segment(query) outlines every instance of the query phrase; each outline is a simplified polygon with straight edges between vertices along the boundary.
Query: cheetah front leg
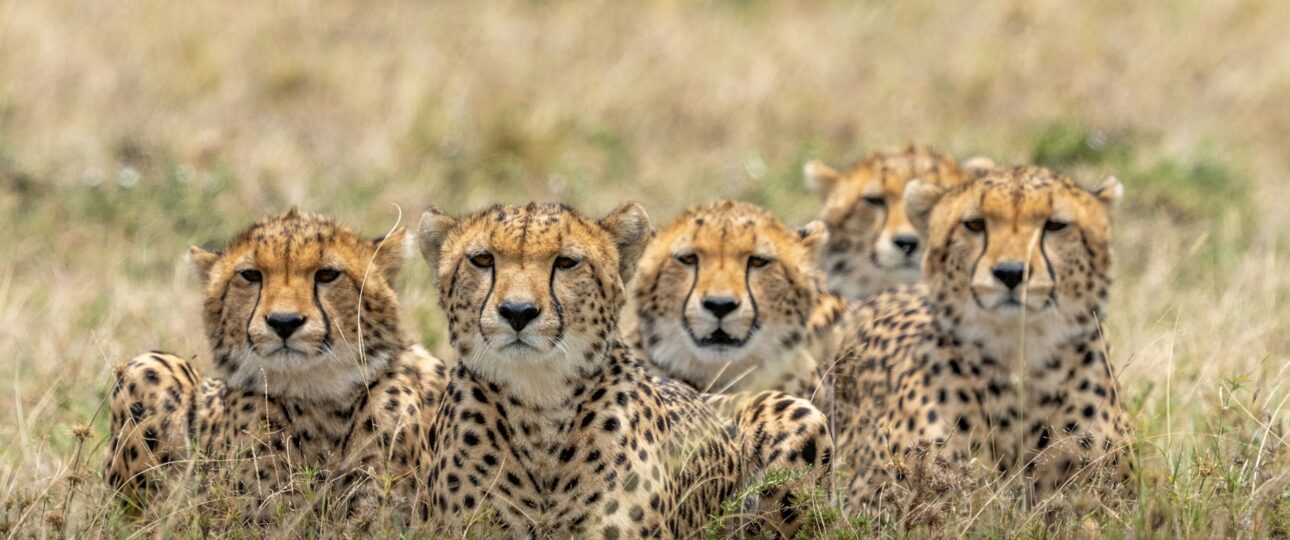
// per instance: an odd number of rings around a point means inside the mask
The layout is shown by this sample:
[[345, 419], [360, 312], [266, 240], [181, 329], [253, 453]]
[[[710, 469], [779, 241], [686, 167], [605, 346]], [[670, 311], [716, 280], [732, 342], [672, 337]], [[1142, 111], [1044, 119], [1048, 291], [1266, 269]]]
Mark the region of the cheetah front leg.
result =
[[385, 379], [368, 390], [363, 399], [364, 406], [356, 412], [355, 423], [340, 465], [340, 483], [344, 490], [343, 499], [348, 513], [356, 515], [392, 508], [400, 515], [412, 515], [410, 510], [419, 503], [424, 487], [420, 473], [426, 469], [429, 456], [426, 432], [433, 421], [438, 402], [446, 385], [446, 372], [442, 362], [419, 347], [413, 347], [404, 353], [398, 362], [392, 365]]
[[791, 538], [803, 524], [802, 503], [818, 488], [822, 488], [832, 461], [833, 445], [826, 417], [808, 401], [775, 391], [766, 391], [761, 393], [710, 397], [706, 400], [734, 424], [747, 474], [747, 485], [760, 488], [748, 502], [748, 510], [754, 514], [749, 532], [759, 531], [772, 536]]
[[160, 487], [163, 475], [183, 468], [187, 460], [192, 426], [199, 413], [198, 387], [200, 379], [188, 361], [178, 356], [159, 352], [153, 352], [135, 357], [117, 368], [117, 377], [111, 396], [111, 429], [106, 474], [109, 483], [128, 504], [139, 507]]
[[[1102, 486], [1106, 492], [1115, 491], [1129, 485], [1128, 481], [1134, 467], [1132, 450], [1128, 443], [1127, 420], [1117, 409], [1103, 418], [1089, 406], [1090, 410], [1076, 410], [1052, 415], [1038, 423], [1043, 426], [1034, 433], [1028, 433], [1025, 442], [1028, 449], [1026, 468], [1031, 474], [1030, 495], [1035, 502], [1041, 502], [1053, 495], [1067, 489], [1075, 489], [1078, 483]], [[1102, 497], [1111, 493], [1097, 493]]]

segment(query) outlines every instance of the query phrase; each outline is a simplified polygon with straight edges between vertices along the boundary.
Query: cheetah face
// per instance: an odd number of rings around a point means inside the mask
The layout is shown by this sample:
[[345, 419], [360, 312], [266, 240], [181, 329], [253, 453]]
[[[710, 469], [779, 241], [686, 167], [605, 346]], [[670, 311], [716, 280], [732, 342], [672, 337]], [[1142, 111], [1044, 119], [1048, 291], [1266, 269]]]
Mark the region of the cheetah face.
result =
[[800, 336], [821, 288], [821, 276], [815, 264], [816, 247], [827, 237], [823, 223], [815, 222], [797, 231], [787, 228], [770, 213], [753, 205], [725, 201], [689, 209], [660, 232], [642, 257], [642, 274], [634, 286], [643, 343], [656, 358], [694, 358], [697, 362], [720, 363], [736, 361], [769, 345], [778, 346], [794, 334]]
[[999, 320], [1015, 320], [1025, 315], [1040, 322], [1056, 316], [1072, 322], [1085, 322], [1102, 309], [1110, 283], [1109, 208], [1123, 190], [1113, 177], [1091, 192], [1075, 185], [1071, 180], [1035, 166], [994, 170], [963, 186], [946, 192], [941, 188], [919, 183], [910, 186], [906, 199], [916, 222], [922, 223], [932, 241], [924, 273], [934, 298], [970, 318], [978, 316]]
[[837, 171], [818, 161], [809, 162], [806, 167], [807, 184], [824, 197], [822, 217], [828, 226], [830, 234], [828, 243], [821, 256], [821, 262], [828, 273], [828, 286], [833, 292], [852, 298], [863, 297], [882, 288], [918, 281], [925, 245], [907, 215], [903, 200], [906, 185], [915, 178], [945, 186], [955, 185], [962, 181], [962, 172], [953, 158], [926, 147], [911, 146], [905, 149], [876, 152], [845, 173]]
[[648, 217], [638, 205], [626, 204], [600, 221], [586, 219], [564, 206], [531, 204], [527, 206], [494, 207], [457, 220], [432, 208], [423, 217], [420, 236], [421, 250], [437, 274], [441, 305], [447, 313], [451, 340], [467, 367], [493, 381], [518, 381], [528, 385], [534, 379], [554, 374], [564, 379], [595, 369], [610, 343], [623, 301], [623, 280], [630, 275], [650, 232]]
[[218, 367], [225, 371], [231, 385], [261, 391], [269, 387], [270, 393], [319, 397], [348, 392], [352, 374], [362, 375], [357, 360], [365, 354], [382, 361], [387, 349], [399, 347], [397, 304], [390, 282], [397, 274], [404, 254], [403, 231], [375, 241], [362, 239], [346, 228], [324, 218], [292, 212], [253, 225], [219, 253], [193, 247], [189, 253], [203, 279], [206, 296], [205, 321]]

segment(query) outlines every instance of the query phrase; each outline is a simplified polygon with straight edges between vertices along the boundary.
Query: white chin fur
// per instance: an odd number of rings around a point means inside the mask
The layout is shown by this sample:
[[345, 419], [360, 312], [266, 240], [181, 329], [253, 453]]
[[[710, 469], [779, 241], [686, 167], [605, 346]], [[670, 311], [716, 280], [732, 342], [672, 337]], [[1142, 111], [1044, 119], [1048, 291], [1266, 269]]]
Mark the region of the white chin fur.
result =
[[1024, 310], [1019, 306], [1004, 306], [983, 310], [973, 302], [967, 309], [962, 323], [958, 329], [960, 338], [968, 342], [982, 342], [988, 353], [1005, 362], [1015, 362], [1024, 359], [1024, 363], [1012, 365], [1039, 364], [1047, 361], [1052, 355], [1056, 348], [1083, 330], [1068, 322], [1056, 309]]
[[[558, 405], [566, 399], [572, 389], [567, 382], [582, 376], [578, 369], [587, 345], [580, 340], [566, 335], [564, 340], [555, 346], [543, 349], [518, 345], [486, 344], [477, 335], [473, 354], [462, 360], [469, 369], [484, 379], [507, 386], [513, 395], [528, 404], [540, 407], [549, 407]], [[500, 341], [511, 342], [514, 338], [509, 336]], [[526, 341], [536, 339], [529, 337]]]
[[761, 389], [770, 385], [769, 381], [782, 379], [785, 370], [793, 368], [797, 359], [786, 351], [771, 350], [786, 331], [772, 327], [762, 327], [743, 347], [699, 347], [677, 321], [661, 329], [659, 343], [651, 348], [650, 354], [654, 362], [668, 371], [698, 384], [701, 390], [720, 391], [731, 390]]
[[355, 389], [365, 385], [388, 364], [389, 358], [360, 358], [359, 349], [347, 344], [340, 344], [326, 352], [311, 356], [287, 348], [266, 356], [248, 352], [239, 362], [237, 371], [228, 376], [228, 382], [231, 387], [258, 393], [263, 393], [276, 398], [301, 399], [311, 401], [336, 401], [352, 396]]
[[[1048, 305], [1049, 298], [1047, 294], [1040, 295], [1036, 294], [1025, 297], [1023, 303], [1021, 300], [1009, 301], [1014, 297], [1008, 292], [990, 290], [990, 291], [976, 293], [977, 299], [985, 306], [986, 310], [998, 318], [1007, 318], [1014, 317], [1020, 319], [1023, 312], [1029, 317], [1042, 315], [1053, 306]], [[1024, 304], [1025, 310], [1021, 309]]]
[[876, 256], [880, 272], [891, 272], [895, 273], [906, 272], [912, 270], [915, 274], [915, 280], [919, 271], [919, 264], [922, 255], [921, 251], [916, 252], [916, 256], [912, 257], [905, 254], [904, 251], [889, 242], [884, 242], [876, 250]]

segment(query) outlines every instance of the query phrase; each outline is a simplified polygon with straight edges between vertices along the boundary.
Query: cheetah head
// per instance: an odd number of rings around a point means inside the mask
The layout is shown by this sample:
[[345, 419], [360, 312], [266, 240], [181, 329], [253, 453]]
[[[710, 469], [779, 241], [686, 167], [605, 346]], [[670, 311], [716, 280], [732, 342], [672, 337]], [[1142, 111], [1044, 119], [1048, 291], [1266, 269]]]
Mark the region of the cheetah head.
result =
[[818, 249], [828, 236], [823, 222], [815, 221], [800, 229], [790, 229], [769, 212], [755, 205], [727, 200], [689, 208], [655, 235], [642, 258], [640, 274], [633, 286], [641, 343], [655, 361], [694, 375], [751, 358], [769, 359], [799, 345], [813, 309], [823, 289], [823, 276], [815, 261]]
[[949, 189], [921, 182], [911, 183], [904, 198], [913, 223], [930, 240], [923, 273], [939, 320], [951, 327], [986, 336], [1002, 332], [999, 328], [1025, 326], [1039, 335], [1052, 328], [1086, 330], [1103, 315], [1111, 281], [1110, 210], [1124, 190], [1113, 176], [1090, 191], [1078, 186], [1068, 178], [1037, 166], [989, 169], [967, 183]]
[[627, 202], [599, 221], [589, 219], [562, 205], [497, 206], [457, 219], [432, 208], [423, 215], [418, 239], [422, 253], [437, 277], [440, 305], [447, 313], [451, 340], [466, 368], [490, 381], [509, 384], [511, 391], [535, 404], [557, 396], [570, 380], [589, 374], [599, 367], [617, 332], [617, 318], [624, 302], [623, 290], [650, 235], [650, 219], [639, 205]]
[[824, 198], [822, 218], [828, 226], [830, 237], [819, 261], [828, 273], [828, 287], [835, 293], [852, 298], [859, 298], [888, 287], [918, 281], [925, 244], [909, 219], [903, 200], [906, 185], [915, 178], [940, 186], [952, 187], [965, 179], [965, 168], [988, 166], [988, 159], [975, 158], [961, 167], [951, 156], [924, 146], [911, 145], [906, 148], [874, 152], [845, 172], [838, 171], [818, 161], [810, 161], [805, 168], [806, 184]]
[[234, 388], [282, 397], [328, 400], [349, 395], [402, 348], [396, 296], [392, 284], [405, 258], [404, 229], [374, 240], [364, 239], [334, 220], [293, 210], [255, 223], [217, 252], [192, 246], [189, 253], [204, 286], [204, 322], [217, 367]]

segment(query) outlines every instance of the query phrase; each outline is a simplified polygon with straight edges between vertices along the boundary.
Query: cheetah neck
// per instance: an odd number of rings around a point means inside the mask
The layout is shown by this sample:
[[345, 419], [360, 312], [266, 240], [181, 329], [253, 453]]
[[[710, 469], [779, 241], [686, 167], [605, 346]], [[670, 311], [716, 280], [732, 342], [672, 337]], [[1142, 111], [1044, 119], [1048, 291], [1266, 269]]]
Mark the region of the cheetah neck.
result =
[[[805, 344], [798, 344], [790, 348], [743, 352], [725, 362], [701, 361], [691, 356], [686, 350], [668, 351], [669, 347], [660, 347], [661, 351], [650, 360], [670, 377], [680, 379], [700, 391], [718, 393], [783, 389], [787, 383], [801, 374], [815, 372], [816, 358], [810, 354]], [[676, 349], [682, 349], [685, 345], [677, 345]]]
[[1027, 317], [999, 317], [979, 309], [973, 304], [956, 323], [939, 315], [940, 310], [936, 310], [934, 330], [949, 341], [964, 344], [965, 352], [973, 352], [987, 364], [996, 363], [1022, 375], [1029, 369], [1047, 364], [1064, 349], [1081, 342], [1086, 342], [1094, 335], [1100, 340], [1100, 328], [1096, 319], [1086, 318], [1080, 323], [1054, 309]]
[[385, 371], [394, 356], [394, 352], [403, 349], [400, 343], [393, 347], [374, 346], [361, 350], [355, 344], [341, 343], [326, 352], [308, 357], [301, 355], [267, 358], [251, 352], [245, 353], [236, 361], [217, 362], [218, 365], [230, 365], [225, 379], [230, 388], [266, 395], [274, 398], [313, 403], [344, 402], [351, 400]]
[[472, 357], [463, 359], [462, 366], [473, 375], [498, 387], [500, 393], [513, 401], [541, 411], [555, 411], [567, 408], [583, 394], [587, 386], [602, 377], [609, 352], [623, 345], [616, 343], [570, 347], [569, 351], [557, 349], [539, 357], [529, 357], [519, 361], [481, 349]]
[[[1088, 329], [1037, 344], [1015, 345], [976, 340], [965, 342], [937, 324], [932, 336], [926, 340], [918, 357], [932, 363], [931, 373], [946, 373], [951, 379], [963, 381], [968, 394], [961, 391], [948, 399], [976, 400], [990, 434], [990, 450], [999, 467], [1012, 471], [1033, 462], [1033, 448], [1041, 449], [1050, 443], [1069, 439], [1084, 422], [1111, 421], [1106, 404], [1115, 407], [1119, 398], [1116, 383], [1106, 355], [1107, 347], [1099, 328]], [[1015, 355], [1012, 362], [1004, 360], [1007, 354]]]

